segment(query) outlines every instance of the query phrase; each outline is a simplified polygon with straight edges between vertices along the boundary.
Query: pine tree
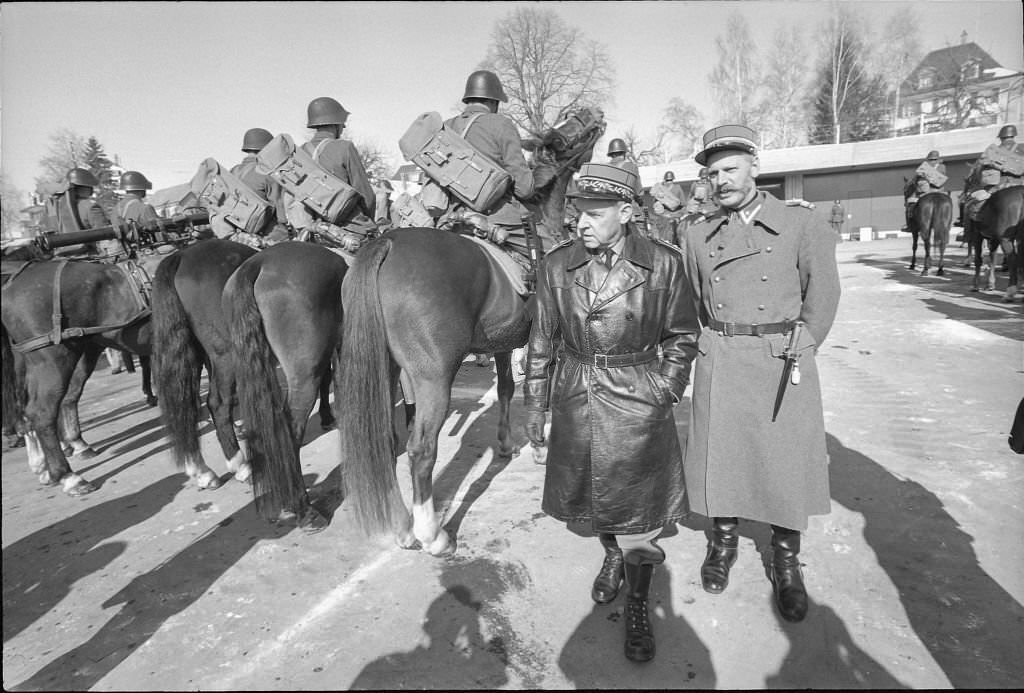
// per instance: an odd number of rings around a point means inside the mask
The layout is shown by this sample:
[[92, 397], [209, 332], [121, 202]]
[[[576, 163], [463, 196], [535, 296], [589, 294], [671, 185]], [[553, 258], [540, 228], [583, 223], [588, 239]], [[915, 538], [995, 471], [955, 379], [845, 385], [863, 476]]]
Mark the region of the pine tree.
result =
[[107, 156], [102, 145], [95, 136], [91, 136], [87, 139], [83, 156], [85, 165], [92, 173], [102, 180], [101, 174], [108, 170], [112, 167], [113, 163]]

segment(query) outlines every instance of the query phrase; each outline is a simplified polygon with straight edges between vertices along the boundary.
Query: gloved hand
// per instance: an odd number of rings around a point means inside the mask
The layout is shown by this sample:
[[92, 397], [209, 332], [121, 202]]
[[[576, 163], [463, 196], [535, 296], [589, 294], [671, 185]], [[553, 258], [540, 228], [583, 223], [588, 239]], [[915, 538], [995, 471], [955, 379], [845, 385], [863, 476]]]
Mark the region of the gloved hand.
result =
[[547, 416], [546, 412], [537, 410], [531, 410], [527, 412], [526, 434], [530, 441], [536, 446], [542, 446], [546, 441], [544, 436], [544, 432]]
[[557, 171], [554, 166], [546, 163], [540, 163], [533, 170], [534, 185], [535, 189], [540, 190], [552, 183], [556, 176]]
[[357, 252], [361, 246], [363, 239], [361, 236], [351, 233], [345, 233], [342, 237], [342, 245], [343, 249], [351, 253]]

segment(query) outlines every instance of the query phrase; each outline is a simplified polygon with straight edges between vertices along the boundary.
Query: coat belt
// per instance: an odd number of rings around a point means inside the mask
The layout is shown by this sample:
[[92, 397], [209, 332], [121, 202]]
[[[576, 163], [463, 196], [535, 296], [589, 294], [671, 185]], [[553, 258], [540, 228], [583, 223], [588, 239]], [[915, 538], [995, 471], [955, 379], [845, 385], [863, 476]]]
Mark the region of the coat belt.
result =
[[795, 324], [795, 321], [786, 321], [774, 323], [755, 324], [746, 324], [721, 321], [711, 318], [706, 325], [712, 330], [727, 336], [759, 336], [769, 334], [782, 334], [791, 330]]
[[604, 369], [638, 365], [654, 361], [659, 357], [657, 348], [643, 351], [623, 354], [603, 354], [597, 353], [583, 354], [563, 344], [563, 351], [571, 358], [584, 365], [593, 366]]

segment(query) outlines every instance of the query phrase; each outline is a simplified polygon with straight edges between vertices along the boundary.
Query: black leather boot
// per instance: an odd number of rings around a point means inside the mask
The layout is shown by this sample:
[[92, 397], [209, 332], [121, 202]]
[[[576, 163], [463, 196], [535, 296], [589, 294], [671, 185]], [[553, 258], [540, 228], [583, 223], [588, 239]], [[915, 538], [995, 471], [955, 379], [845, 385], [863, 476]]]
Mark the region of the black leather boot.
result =
[[805, 618], [808, 608], [808, 599], [802, 576], [798, 555], [800, 550], [800, 532], [772, 525], [772, 538], [773, 554], [771, 568], [771, 576], [776, 604], [782, 617], [787, 621], [798, 622]]
[[628, 659], [637, 662], [647, 662], [655, 657], [655, 642], [649, 619], [647, 603], [649, 590], [655, 564], [649, 563], [634, 564], [627, 562], [625, 566], [625, 576], [627, 587], [627, 600], [625, 610], [625, 654]]
[[599, 604], [606, 604], [611, 602], [617, 597], [624, 575], [622, 551], [618, 546], [614, 535], [601, 533], [600, 539], [605, 551], [605, 557], [601, 568], [594, 581], [591, 594], [594, 601]]
[[701, 567], [701, 574], [703, 589], [707, 592], [714, 594], [722, 593], [727, 588], [729, 577], [729, 572], [737, 557], [738, 541], [738, 522], [736, 517], [716, 517], [705, 560]]

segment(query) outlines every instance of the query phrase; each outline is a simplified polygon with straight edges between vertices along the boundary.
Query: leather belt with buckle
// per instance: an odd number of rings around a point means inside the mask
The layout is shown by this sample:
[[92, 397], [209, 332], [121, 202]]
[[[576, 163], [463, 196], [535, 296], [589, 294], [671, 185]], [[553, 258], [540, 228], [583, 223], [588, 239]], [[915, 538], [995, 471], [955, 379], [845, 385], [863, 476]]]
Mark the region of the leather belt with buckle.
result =
[[770, 334], [782, 334], [791, 330], [795, 324], [795, 321], [788, 321], [773, 323], [755, 324], [747, 324], [721, 321], [714, 319], [709, 319], [707, 327], [725, 336], [758, 336]]

